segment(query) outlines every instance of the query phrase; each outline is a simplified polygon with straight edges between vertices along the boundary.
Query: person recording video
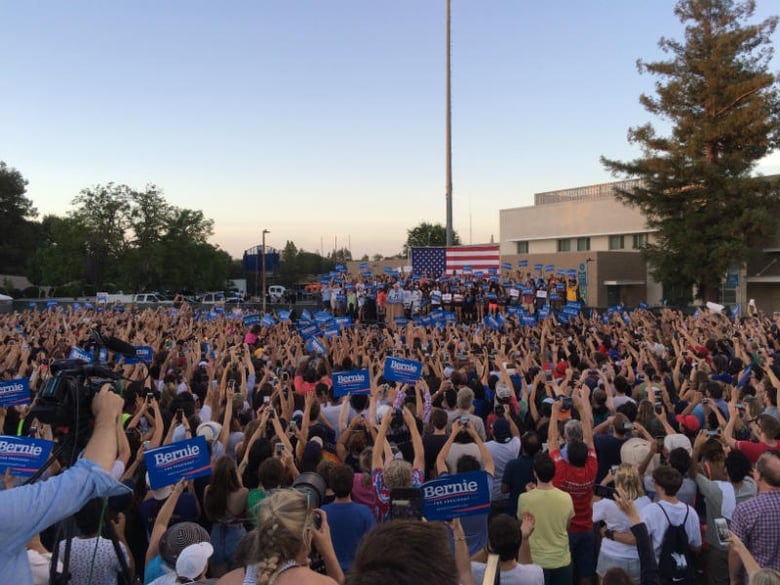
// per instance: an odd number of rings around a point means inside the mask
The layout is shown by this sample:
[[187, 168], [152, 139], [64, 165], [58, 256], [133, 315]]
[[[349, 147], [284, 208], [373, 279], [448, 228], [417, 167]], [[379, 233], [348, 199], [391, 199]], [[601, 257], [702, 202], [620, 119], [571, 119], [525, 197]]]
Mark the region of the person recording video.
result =
[[110, 391], [111, 385], [106, 383], [92, 400], [91, 409], [95, 419], [94, 429], [81, 458], [71, 467], [59, 475], [44, 481], [18, 487], [0, 492], [0, 525], [4, 526], [0, 534], [0, 573], [5, 581], [20, 585], [33, 584], [32, 575], [25, 547], [30, 540], [46, 528], [74, 514], [93, 498], [123, 494], [127, 489], [111, 476], [118, 449], [116, 427], [124, 402], [118, 394]]

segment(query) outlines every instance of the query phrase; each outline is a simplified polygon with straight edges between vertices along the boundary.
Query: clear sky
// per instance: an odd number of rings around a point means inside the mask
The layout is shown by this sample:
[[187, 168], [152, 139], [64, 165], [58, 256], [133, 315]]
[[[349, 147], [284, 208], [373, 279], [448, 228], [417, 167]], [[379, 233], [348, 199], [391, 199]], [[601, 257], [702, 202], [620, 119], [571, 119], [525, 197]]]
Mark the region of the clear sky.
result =
[[[212, 241], [236, 256], [257, 243], [262, 228], [271, 230], [266, 243], [282, 248], [288, 239], [309, 252], [351, 244], [353, 256], [399, 253], [408, 229], [421, 221], [444, 222], [445, 0], [260, 0], [248, 1], [152, 0], [121, 1], [0, 0], [0, 157], [29, 179], [28, 193], [41, 213], [66, 213], [74, 196], [84, 187], [110, 181], [141, 187], [150, 182], [161, 186], [172, 204], [202, 210], [216, 222]], [[681, 38], [682, 27], [673, 15], [674, 0], [452, 0], [454, 227], [466, 244], [498, 241], [499, 209], [533, 204], [533, 193], [613, 180], [597, 161], [600, 154], [623, 159], [637, 154], [626, 142], [626, 127], [651, 120], [638, 103], [638, 94], [652, 89], [653, 78], [636, 73], [636, 58], [656, 59], [659, 36]], [[758, 0], [757, 19], [780, 11], [777, 0]], [[771, 156], [762, 166], [763, 173], [780, 172], [780, 156]]]

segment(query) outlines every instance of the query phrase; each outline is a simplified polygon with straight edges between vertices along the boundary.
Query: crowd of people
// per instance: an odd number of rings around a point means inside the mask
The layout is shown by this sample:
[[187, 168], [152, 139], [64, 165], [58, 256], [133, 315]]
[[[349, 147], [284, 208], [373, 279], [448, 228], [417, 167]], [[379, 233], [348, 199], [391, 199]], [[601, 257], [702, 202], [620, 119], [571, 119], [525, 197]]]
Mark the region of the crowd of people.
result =
[[[0, 315], [0, 380], [29, 379], [33, 403], [0, 408], [2, 434], [64, 441], [67, 429], [51, 427], [34, 416], [52, 376], [75, 347], [88, 348], [94, 331], [154, 350], [148, 363], [108, 352], [105, 361], [122, 379], [104, 384], [91, 400], [91, 437], [77, 460], [54, 463], [31, 485], [7, 472], [0, 496], [0, 575], [9, 583], [49, 583], [51, 563], [66, 564], [72, 583], [115, 583], [124, 572], [153, 585], [210, 581], [223, 584], [372, 583], [492, 584], [494, 571], [504, 584], [554, 585], [679, 583], [768, 585], [780, 583], [780, 420], [777, 405], [780, 371], [778, 323], [763, 314], [734, 318], [702, 310], [694, 317], [669, 309], [616, 312], [606, 319], [586, 313], [524, 325], [502, 305], [500, 329], [463, 321], [393, 326], [357, 321], [334, 336], [320, 337], [320, 352], [309, 351], [294, 322], [246, 326], [238, 314], [205, 315], [184, 303], [173, 309], [53, 308]], [[484, 471], [491, 481], [490, 510], [440, 523], [396, 518], [393, 494], [443, 475]], [[143, 452], [198, 436], [205, 438], [211, 462], [210, 475], [151, 489]], [[387, 356], [421, 361], [423, 374], [415, 384], [398, 384], [382, 377]], [[333, 372], [368, 368], [371, 378], [369, 391], [340, 397], [334, 394]], [[72, 543], [57, 542], [54, 523], [74, 515]], [[117, 548], [107, 536], [117, 534]]]

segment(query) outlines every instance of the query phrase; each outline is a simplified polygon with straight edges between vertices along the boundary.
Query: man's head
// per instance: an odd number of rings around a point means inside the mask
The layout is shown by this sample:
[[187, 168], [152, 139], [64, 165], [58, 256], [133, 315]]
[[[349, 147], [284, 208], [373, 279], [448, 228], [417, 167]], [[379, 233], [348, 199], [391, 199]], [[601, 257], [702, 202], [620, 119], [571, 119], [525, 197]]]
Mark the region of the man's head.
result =
[[431, 413], [430, 421], [432, 425], [435, 429], [440, 431], [446, 429], [448, 422], [448, 418], [446, 412], [442, 409], [438, 408], [434, 408]]
[[334, 493], [337, 498], [346, 498], [351, 494], [354, 478], [354, 472], [350, 466], [343, 464], [337, 464], [330, 470], [329, 477], [329, 484]]
[[566, 422], [563, 431], [564, 438], [567, 444], [578, 441], [583, 441], [583, 435], [582, 424], [579, 420], [573, 419]]
[[461, 387], [457, 393], [457, 407], [459, 410], [468, 411], [473, 407], [474, 395], [474, 391], [467, 387]]
[[625, 414], [619, 412], [614, 416], [613, 423], [614, 434], [619, 437], [624, 437], [626, 433], [630, 431], [629, 425], [631, 425], [631, 422]]
[[568, 443], [567, 453], [569, 462], [572, 466], [581, 468], [586, 466], [588, 454], [588, 447], [582, 440], [576, 440]]
[[691, 456], [685, 448], [681, 447], [677, 447], [669, 452], [668, 460], [671, 467], [678, 471], [681, 475], [686, 473], [690, 466]]
[[732, 449], [726, 457], [725, 462], [725, 469], [729, 479], [733, 483], [737, 483], [743, 481], [746, 476], [752, 471], [752, 466], [747, 456], [742, 452], [736, 449]]
[[536, 455], [534, 459], [534, 474], [539, 482], [546, 483], [551, 482], [555, 475], [555, 463], [546, 452], [541, 452]]
[[480, 461], [472, 455], [464, 454], [458, 458], [456, 465], [456, 473], [467, 473], [476, 471], [480, 471], [482, 468]]
[[516, 559], [522, 540], [519, 521], [514, 517], [504, 513], [494, 516], [490, 522], [488, 529], [488, 542], [490, 552], [499, 555], [499, 560], [503, 562]]
[[662, 495], [669, 497], [675, 497], [683, 482], [683, 477], [678, 470], [669, 465], [661, 465], [654, 470], [652, 476], [658, 492]]
[[521, 453], [530, 457], [534, 457], [539, 451], [541, 447], [541, 443], [538, 434], [534, 431], [528, 431], [521, 436]]
[[758, 418], [757, 423], [763, 437], [762, 438], [766, 441], [772, 441], [777, 439], [780, 434], [780, 422], [773, 416], [769, 414], [761, 414]]
[[772, 491], [780, 489], [780, 450], [770, 450], [763, 453], [759, 458], [756, 464], [756, 476], [762, 491]]

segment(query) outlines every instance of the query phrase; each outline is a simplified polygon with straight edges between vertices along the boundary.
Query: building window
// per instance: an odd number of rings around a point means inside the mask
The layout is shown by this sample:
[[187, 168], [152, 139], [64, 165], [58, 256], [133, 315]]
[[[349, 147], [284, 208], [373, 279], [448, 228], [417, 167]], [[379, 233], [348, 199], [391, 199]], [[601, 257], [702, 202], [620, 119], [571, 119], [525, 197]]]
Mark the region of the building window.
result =
[[613, 235], [609, 237], [609, 250], [620, 250], [624, 249], [624, 235]]
[[648, 237], [646, 233], [642, 233], [638, 234], [633, 234], [633, 240], [632, 249], [643, 249], [647, 247], [648, 241]]
[[516, 242], [517, 244], [517, 253], [520, 254], [528, 254], [529, 247], [529, 243], [527, 241], [523, 241], [521, 242]]
[[590, 237], [581, 237], [577, 239], [577, 251], [590, 251]]
[[559, 239], [557, 242], [557, 252], [571, 252], [571, 239]]

